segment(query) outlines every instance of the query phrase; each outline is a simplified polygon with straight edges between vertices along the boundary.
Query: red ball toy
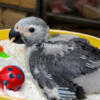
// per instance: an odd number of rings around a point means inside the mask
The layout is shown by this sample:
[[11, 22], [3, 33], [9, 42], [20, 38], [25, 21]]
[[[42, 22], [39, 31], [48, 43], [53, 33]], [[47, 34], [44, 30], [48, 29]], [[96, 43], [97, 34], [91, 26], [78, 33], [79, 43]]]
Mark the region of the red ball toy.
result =
[[25, 76], [24, 77], [24, 73], [19, 67], [11, 65], [9, 66], [7, 66], [3, 68], [0, 72], [0, 86], [3, 90], [4, 88], [4, 86], [8, 89], [10, 90], [17, 91], [21, 88], [24, 82]]

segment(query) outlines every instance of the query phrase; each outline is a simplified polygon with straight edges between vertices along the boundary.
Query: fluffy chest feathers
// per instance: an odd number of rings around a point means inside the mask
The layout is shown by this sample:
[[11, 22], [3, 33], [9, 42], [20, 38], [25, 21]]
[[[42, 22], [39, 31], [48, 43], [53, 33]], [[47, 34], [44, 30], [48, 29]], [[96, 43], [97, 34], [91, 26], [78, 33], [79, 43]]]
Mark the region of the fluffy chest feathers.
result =
[[68, 53], [72, 50], [74, 50], [75, 46], [74, 42], [73, 44], [64, 45], [66, 44], [64, 43], [65, 44], [61, 43], [45, 43], [41, 44], [41, 45], [38, 49], [38, 46], [34, 45], [33, 46], [28, 48], [28, 55], [30, 55], [30, 53], [34, 51], [34, 52], [38, 52], [39, 55], [40, 51], [42, 53], [45, 55], [49, 55], [58, 56], [56, 55], [64, 56], [64, 52]]
[[44, 47], [43, 53], [46, 55], [51, 55], [55, 56], [60, 55], [61, 56], [65, 56], [64, 53], [64, 52], [69, 53], [72, 49], [73, 51], [75, 47], [73, 43], [71, 46], [60, 44], [45, 44]]

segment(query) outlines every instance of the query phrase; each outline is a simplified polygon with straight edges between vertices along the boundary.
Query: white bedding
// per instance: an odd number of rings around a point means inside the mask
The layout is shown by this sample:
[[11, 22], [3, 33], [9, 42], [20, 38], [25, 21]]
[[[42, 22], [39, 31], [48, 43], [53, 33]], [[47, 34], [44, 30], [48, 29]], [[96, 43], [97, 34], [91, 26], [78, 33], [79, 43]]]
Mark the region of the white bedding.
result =
[[[0, 69], [7, 65], [16, 65], [22, 68], [25, 74], [25, 82], [23, 87], [19, 92], [15, 92], [7, 91], [7, 92], [10, 96], [21, 97], [28, 98], [30, 100], [46, 100], [42, 93], [38, 87], [37, 84], [33, 79], [29, 71], [27, 56], [26, 49], [24, 45], [20, 45], [9, 42], [9, 40], [3, 40], [1, 41], [0, 42], [0, 46], [1, 44], [4, 48], [4, 50], [10, 57], [9, 59], [5, 59], [0, 57]], [[96, 95], [94, 95], [88, 96], [88, 99], [86, 100], [100, 100], [100, 94]]]
[[26, 57], [27, 59], [26, 50], [26, 49], [24, 45], [19, 45], [12, 43], [7, 40], [2, 40], [4, 41], [0, 41], [0, 46], [1, 44], [4, 48], [4, 50], [10, 57], [9, 59], [5, 59], [0, 57], [0, 69], [7, 65], [16, 65], [22, 68], [25, 74], [25, 80], [23, 88], [18, 92], [14, 92], [8, 91], [6, 92], [11, 96], [20, 97], [24, 97], [29, 99], [30, 100], [46, 100], [41, 92], [37, 86], [36, 82], [34, 81], [30, 73], [28, 67], [29, 69], [28, 64]]

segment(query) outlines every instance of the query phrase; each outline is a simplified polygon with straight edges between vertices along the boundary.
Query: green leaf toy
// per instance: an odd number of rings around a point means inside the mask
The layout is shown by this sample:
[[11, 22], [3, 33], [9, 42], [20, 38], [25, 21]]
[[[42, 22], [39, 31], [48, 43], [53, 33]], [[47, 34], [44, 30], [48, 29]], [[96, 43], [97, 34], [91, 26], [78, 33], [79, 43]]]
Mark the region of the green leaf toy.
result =
[[4, 52], [4, 48], [0, 45], [0, 57], [5, 58], [9, 58], [11, 56], [9, 56]]

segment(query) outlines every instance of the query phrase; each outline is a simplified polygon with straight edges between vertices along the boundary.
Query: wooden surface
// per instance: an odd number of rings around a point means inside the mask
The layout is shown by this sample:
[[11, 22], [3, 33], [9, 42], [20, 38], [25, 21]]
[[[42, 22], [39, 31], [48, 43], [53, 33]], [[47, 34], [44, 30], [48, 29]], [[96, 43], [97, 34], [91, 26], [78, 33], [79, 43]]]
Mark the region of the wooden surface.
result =
[[8, 8], [20, 11], [28, 12], [29, 13], [36, 14], [36, 10], [35, 9], [25, 8], [21, 7], [17, 5], [15, 5], [3, 3], [0, 2], [0, 7], [4, 8]]
[[2, 15], [1, 17], [2, 13], [2, 8], [0, 8], [0, 23], [2, 20]]
[[26, 8], [28, 8], [35, 9], [36, 7], [36, 0], [20, 0], [20, 2], [19, 6]]
[[35, 9], [36, 7], [36, 0], [0, 0], [0, 3], [11, 4], [12, 5], [16, 5], [20, 7], [28, 8]]
[[6, 9], [3, 13], [2, 18], [3, 24], [4, 22], [4, 27], [7, 28], [13, 27], [16, 23], [18, 21], [22, 18], [26, 17], [28, 15], [24, 12], [23, 12], [15, 10], [10, 9]]
[[0, 0], [1, 3], [11, 4], [15, 5], [19, 5], [19, 1], [21, 0]]

